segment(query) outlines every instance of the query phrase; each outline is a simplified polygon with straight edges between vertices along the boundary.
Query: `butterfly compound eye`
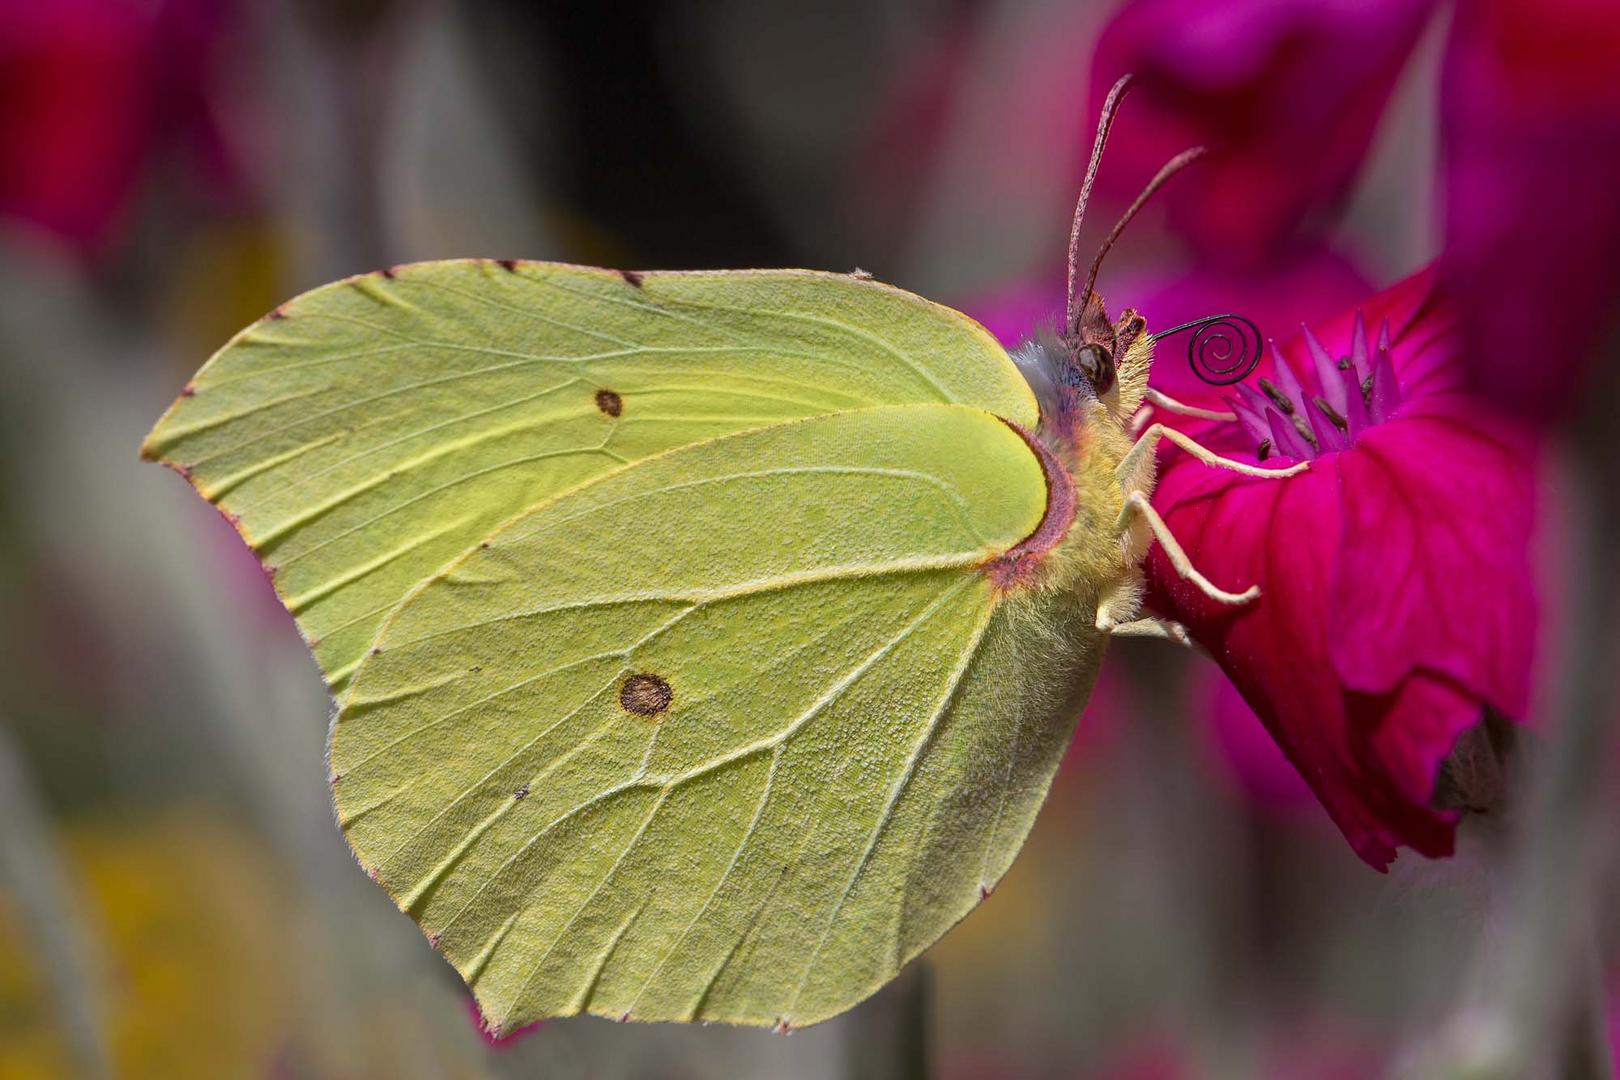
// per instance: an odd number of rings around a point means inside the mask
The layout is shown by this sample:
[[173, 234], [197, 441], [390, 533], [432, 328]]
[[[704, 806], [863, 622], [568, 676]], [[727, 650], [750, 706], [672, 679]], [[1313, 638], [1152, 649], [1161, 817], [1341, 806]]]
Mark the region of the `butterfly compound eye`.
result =
[[1116, 371], [1113, 356], [1104, 346], [1093, 343], [1088, 343], [1080, 347], [1075, 354], [1075, 361], [1081, 373], [1090, 384], [1094, 392], [1100, 397], [1113, 388], [1116, 378]]

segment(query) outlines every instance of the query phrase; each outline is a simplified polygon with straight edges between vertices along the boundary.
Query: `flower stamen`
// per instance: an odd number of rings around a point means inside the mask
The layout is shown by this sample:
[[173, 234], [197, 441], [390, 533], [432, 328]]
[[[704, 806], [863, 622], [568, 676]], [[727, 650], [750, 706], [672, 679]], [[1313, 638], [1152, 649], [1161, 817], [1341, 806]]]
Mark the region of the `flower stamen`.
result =
[[1282, 412], [1289, 417], [1295, 414], [1295, 408], [1294, 403], [1274, 384], [1267, 379], [1263, 377], [1259, 379], [1260, 388]]
[[1226, 398], [1239, 424], [1254, 441], [1260, 461], [1275, 455], [1305, 460], [1349, 448], [1363, 431], [1390, 418], [1401, 403], [1401, 391], [1394, 374], [1388, 320], [1382, 324], [1375, 347], [1370, 347], [1364, 319], [1357, 313], [1349, 353], [1335, 358], [1307, 326], [1302, 335], [1309, 362], [1298, 371], [1272, 340], [1273, 377], [1257, 379], [1258, 390], [1240, 383], [1236, 385], [1237, 396]]
[[1342, 432], [1349, 433], [1349, 427], [1348, 420], [1321, 395], [1313, 397], [1313, 403], [1332, 424]]

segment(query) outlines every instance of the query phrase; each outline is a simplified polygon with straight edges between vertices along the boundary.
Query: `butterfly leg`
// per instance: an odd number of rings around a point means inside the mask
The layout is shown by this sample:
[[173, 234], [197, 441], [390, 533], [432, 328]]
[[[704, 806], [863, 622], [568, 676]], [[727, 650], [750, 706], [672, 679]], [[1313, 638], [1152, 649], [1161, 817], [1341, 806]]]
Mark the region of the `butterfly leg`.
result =
[[1259, 596], [1259, 586], [1252, 586], [1239, 594], [1220, 589], [1194, 567], [1160, 515], [1153, 508], [1147, 495], [1140, 491], [1133, 491], [1126, 498], [1118, 523], [1122, 533], [1128, 531], [1135, 520], [1145, 523], [1166, 553], [1179, 576], [1193, 584], [1206, 596], [1218, 602], [1235, 606], [1248, 603]]
[[1144, 402], [1148, 405], [1156, 407], [1173, 414], [1215, 421], [1235, 422], [1239, 419], [1234, 412], [1210, 410], [1186, 404], [1150, 387], [1144, 392]]
[[1205, 464], [1244, 475], [1260, 478], [1280, 478], [1294, 475], [1308, 468], [1309, 462], [1303, 462], [1281, 469], [1268, 469], [1224, 457], [1215, 453], [1178, 430], [1154, 423], [1144, 431], [1116, 468], [1116, 476], [1127, 489], [1140, 487], [1135, 481], [1150, 461], [1160, 439], [1167, 439]]
[[1192, 649], [1194, 645], [1184, 625], [1170, 620], [1152, 617], [1144, 617], [1122, 622], [1107, 621], [1105, 615], [1099, 613], [1097, 629], [1112, 636], [1153, 637], [1172, 641]]
[[1155, 412], [1154, 406], [1144, 402], [1132, 417], [1130, 425], [1130, 433], [1133, 439], [1139, 437], [1146, 426], [1150, 423]]

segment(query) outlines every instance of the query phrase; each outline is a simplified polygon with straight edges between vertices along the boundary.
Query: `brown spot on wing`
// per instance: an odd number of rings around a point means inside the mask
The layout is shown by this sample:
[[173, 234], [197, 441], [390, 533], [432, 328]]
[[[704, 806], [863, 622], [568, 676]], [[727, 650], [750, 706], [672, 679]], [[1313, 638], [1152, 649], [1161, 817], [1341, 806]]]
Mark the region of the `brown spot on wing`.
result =
[[621, 396], [617, 393], [608, 389], [602, 389], [595, 392], [595, 402], [598, 409], [605, 414], [611, 417], [618, 417], [622, 414], [623, 404]]
[[619, 698], [622, 708], [635, 715], [650, 717], [657, 716], [668, 710], [673, 699], [673, 691], [668, 681], [658, 675], [649, 673], [638, 673], [627, 678], [621, 687]]
[[625, 282], [636, 288], [643, 288], [643, 275], [641, 272], [628, 270], [619, 270], [618, 272]]

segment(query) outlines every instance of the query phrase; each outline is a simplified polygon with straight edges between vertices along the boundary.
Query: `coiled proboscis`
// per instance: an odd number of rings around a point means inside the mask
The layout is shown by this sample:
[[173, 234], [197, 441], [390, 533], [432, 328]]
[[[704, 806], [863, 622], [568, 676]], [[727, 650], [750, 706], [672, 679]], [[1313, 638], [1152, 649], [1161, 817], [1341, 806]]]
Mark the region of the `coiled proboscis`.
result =
[[1196, 375], [1211, 386], [1226, 386], [1240, 382], [1255, 370], [1261, 357], [1261, 336], [1258, 326], [1245, 316], [1233, 313], [1223, 313], [1188, 322], [1153, 335], [1156, 343], [1168, 337], [1190, 331], [1187, 353], [1189, 364]]

